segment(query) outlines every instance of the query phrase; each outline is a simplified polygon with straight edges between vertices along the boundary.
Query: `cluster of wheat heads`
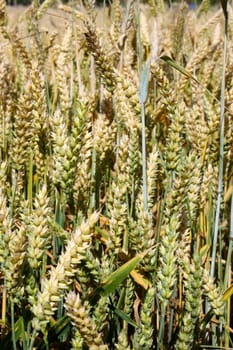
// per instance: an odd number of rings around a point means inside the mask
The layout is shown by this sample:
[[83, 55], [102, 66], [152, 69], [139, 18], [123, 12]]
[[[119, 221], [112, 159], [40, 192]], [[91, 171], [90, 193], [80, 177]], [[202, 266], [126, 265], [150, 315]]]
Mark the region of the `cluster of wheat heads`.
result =
[[[62, 5], [53, 17], [53, 24], [63, 22], [63, 31], [56, 32], [50, 28], [45, 34], [43, 28], [43, 19], [53, 1], [47, 0], [41, 5], [35, 0], [16, 23], [10, 25], [5, 0], [0, 0], [0, 220], [1, 324], [0, 349], [120, 349], [206, 349], [210, 348], [227, 349], [232, 347], [232, 328], [231, 309], [232, 282], [231, 261], [233, 215], [231, 205], [232, 198], [233, 84], [233, 32], [229, 25], [224, 98], [225, 104], [223, 171], [217, 242], [214, 241], [218, 187], [221, 134], [220, 113], [221, 84], [223, 67], [224, 17], [221, 8], [210, 8], [208, 0], [204, 0], [196, 10], [190, 10], [185, 3], [168, 6], [162, 1], [149, 1], [147, 6], [131, 0], [124, 8], [119, 0], [114, 0], [106, 9], [96, 9], [94, 0]], [[229, 5], [228, 14], [231, 23], [233, 19], [233, 9]], [[217, 251], [213, 257], [213, 243]], [[25, 27], [21, 33], [21, 22]]]

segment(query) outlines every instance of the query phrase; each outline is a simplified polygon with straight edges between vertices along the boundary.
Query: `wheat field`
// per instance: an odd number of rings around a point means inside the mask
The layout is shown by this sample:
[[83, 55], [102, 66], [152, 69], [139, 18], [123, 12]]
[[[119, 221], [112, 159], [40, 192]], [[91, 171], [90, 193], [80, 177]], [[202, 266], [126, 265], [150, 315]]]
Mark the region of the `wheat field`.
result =
[[115, 0], [100, 7], [93, 0], [73, 1], [68, 4], [46, 0], [42, 4], [34, 0], [30, 7], [14, 9], [7, 7], [4, 0], [0, 0], [0, 253], [0, 350], [15, 350], [51, 349], [94, 350], [144, 350], [233, 349], [232, 293], [233, 195], [233, 2], [225, 1], [213, 7], [208, 0], [191, 9], [184, 0], [177, 3], [151, 0], [145, 4], [132, 0], [125, 3]]

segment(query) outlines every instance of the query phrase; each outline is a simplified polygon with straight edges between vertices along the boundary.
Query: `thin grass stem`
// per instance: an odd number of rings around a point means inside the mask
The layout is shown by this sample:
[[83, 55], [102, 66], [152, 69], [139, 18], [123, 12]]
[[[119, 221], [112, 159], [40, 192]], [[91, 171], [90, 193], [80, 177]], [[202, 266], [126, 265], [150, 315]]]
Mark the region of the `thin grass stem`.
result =
[[27, 350], [33, 350], [34, 343], [37, 335], [37, 331], [34, 329], [30, 340], [29, 349]]
[[223, 176], [224, 154], [224, 125], [225, 117], [224, 119], [225, 113], [225, 78], [226, 72], [227, 50], [227, 40], [228, 18], [226, 14], [225, 19], [225, 29], [224, 42], [223, 65], [222, 76], [221, 89], [220, 112], [220, 133], [219, 156], [219, 164], [218, 187], [218, 192], [216, 209], [215, 216], [214, 229], [212, 249], [212, 258], [211, 262], [210, 273], [211, 277], [214, 277], [215, 273], [216, 254], [219, 228], [220, 213], [221, 207], [221, 201], [223, 189]]
[[159, 330], [157, 346], [157, 350], [161, 350], [162, 348], [164, 336], [165, 317], [166, 311], [166, 306], [164, 305], [162, 305], [161, 312], [160, 321]]
[[15, 317], [14, 308], [14, 302], [11, 297], [11, 322], [12, 338], [13, 350], [17, 350], [16, 340], [15, 333], [15, 319], [14, 315]]
[[233, 244], [233, 192], [232, 194], [231, 199], [231, 203], [230, 220], [230, 230], [229, 243], [227, 256], [225, 273], [224, 280], [224, 284], [225, 290], [228, 286], [229, 276], [229, 273], [231, 269], [231, 263]]

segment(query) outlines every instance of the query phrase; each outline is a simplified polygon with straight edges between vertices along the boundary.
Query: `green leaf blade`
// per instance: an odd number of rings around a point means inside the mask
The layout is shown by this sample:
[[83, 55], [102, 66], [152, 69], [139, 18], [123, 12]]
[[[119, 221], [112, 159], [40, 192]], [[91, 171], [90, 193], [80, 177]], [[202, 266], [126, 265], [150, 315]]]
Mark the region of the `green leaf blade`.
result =
[[138, 255], [131, 259], [120, 267], [115, 271], [106, 279], [101, 283], [100, 290], [100, 294], [105, 296], [111, 294], [121, 283], [124, 280], [128, 277], [130, 273], [143, 258], [145, 254], [138, 254]]

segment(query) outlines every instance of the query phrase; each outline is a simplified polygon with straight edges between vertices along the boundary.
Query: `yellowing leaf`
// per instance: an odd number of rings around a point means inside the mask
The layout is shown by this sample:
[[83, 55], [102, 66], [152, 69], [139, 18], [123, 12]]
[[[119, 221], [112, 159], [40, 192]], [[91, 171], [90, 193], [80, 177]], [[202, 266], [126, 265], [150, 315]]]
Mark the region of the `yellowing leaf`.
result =
[[224, 293], [222, 297], [222, 300], [225, 301], [230, 298], [233, 293], [233, 283]]
[[95, 227], [95, 231], [100, 235], [101, 239], [101, 242], [102, 240], [104, 244], [106, 244], [109, 238], [108, 232], [104, 229], [102, 229], [99, 227]]
[[231, 199], [232, 194], [233, 190], [233, 185], [231, 184], [228, 188], [224, 196], [224, 201], [226, 202]]
[[130, 273], [131, 276], [135, 282], [146, 290], [147, 290], [149, 286], [150, 287], [152, 286], [150, 281], [142, 276], [142, 275], [135, 270], [132, 270]]
[[205, 256], [209, 250], [210, 248], [211, 247], [207, 244], [203, 246], [200, 250], [200, 254], [201, 258], [205, 257]]

